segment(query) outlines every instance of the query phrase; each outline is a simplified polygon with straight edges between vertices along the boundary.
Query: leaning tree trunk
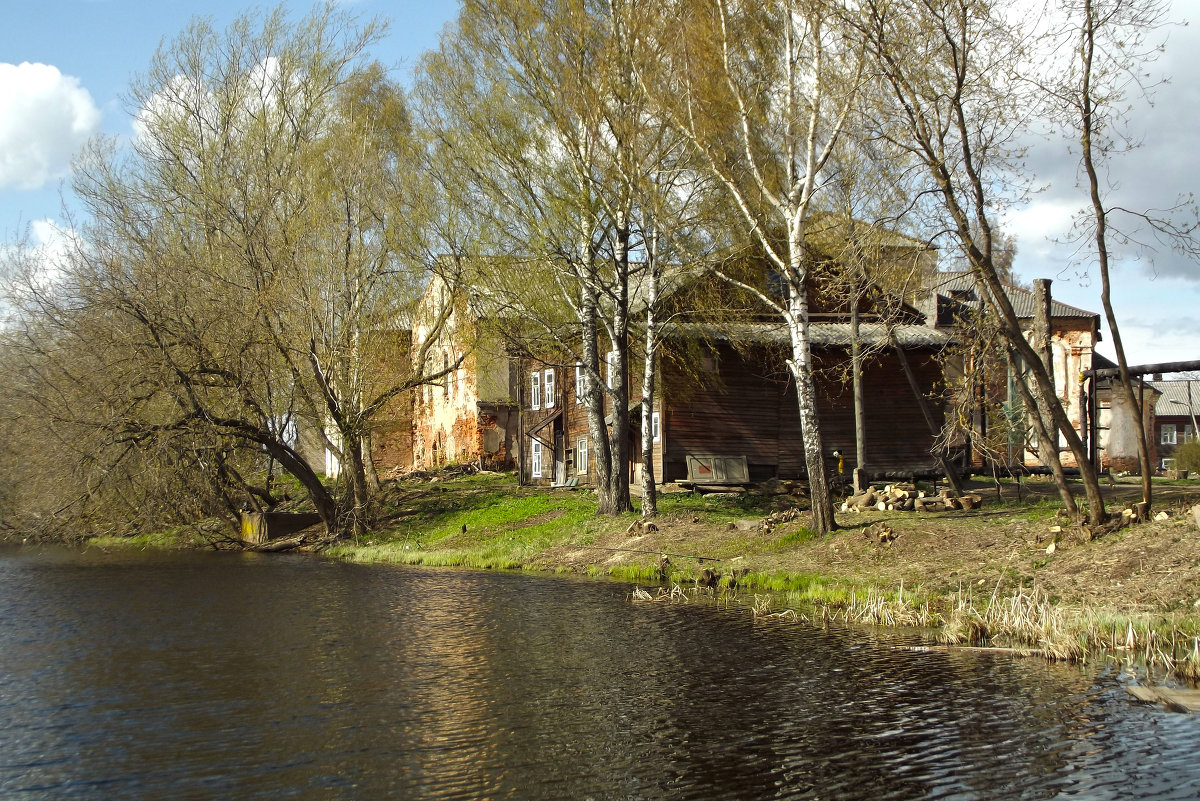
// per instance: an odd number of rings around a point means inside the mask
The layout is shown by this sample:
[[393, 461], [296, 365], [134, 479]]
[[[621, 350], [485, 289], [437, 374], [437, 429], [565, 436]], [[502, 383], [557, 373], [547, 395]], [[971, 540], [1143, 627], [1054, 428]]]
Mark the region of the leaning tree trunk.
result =
[[267, 441], [259, 443], [302, 485], [308, 495], [326, 530], [326, 535], [331, 538], [339, 538], [345, 534], [345, 521], [339, 511], [338, 505], [318, 475], [314, 472], [305, 459], [301, 458], [295, 451], [275, 441]]
[[1006, 350], [1009, 369], [1014, 378], [1013, 383], [1017, 388], [1026, 407], [1034, 411], [1028, 418], [1033, 423], [1042, 451], [1041, 457], [1051, 471], [1065, 509], [1072, 519], [1078, 522], [1080, 518], [1080, 512], [1074, 496], [1069, 487], [1057, 448], [1057, 429], [1053, 427], [1052, 418], [1039, 394], [1032, 392], [1025, 377], [1017, 367], [1015, 356], [1011, 350]]
[[[1041, 459], [1051, 471], [1067, 511], [1073, 519], [1079, 521], [1079, 511], [1066, 479], [1058, 449], [1058, 432], [1043, 392], [1031, 393], [1023, 373], [1017, 369], [1013, 353], [1010, 349], [1007, 353], [1010, 368], [1026, 405], [1035, 400], [1033, 406], [1035, 413], [1033, 419], [1038, 437]], [[1053, 381], [1053, 356], [1051, 326], [1052, 302], [1049, 279], [1034, 279], [1034, 311], [1033, 338], [1040, 361], [1048, 376]]]

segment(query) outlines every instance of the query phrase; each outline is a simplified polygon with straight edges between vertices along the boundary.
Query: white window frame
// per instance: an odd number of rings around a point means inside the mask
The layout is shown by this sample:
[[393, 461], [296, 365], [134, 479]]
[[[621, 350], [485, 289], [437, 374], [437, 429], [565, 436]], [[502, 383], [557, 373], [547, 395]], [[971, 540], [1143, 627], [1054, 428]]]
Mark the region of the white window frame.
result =
[[577, 440], [575, 454], [575, 470], [577, 474], [588, 474], [588, 441], [587, 437], [583, 437]]
[[1162, 458], [1160, 461], [1160, 469], [1164, 471], [1170, 470], [1175, 468], [1176, 460], [1173, 458]]
[[533, 439], [531, 449], [531, 478], [541, 478], [543, 466], [543, 449], [542, 444], [538, 439]]
[[1183, 434], [1183, 444], [1187, 444], [1195, 441], [1196, 435], [1191, 424], [1185, 424]]
[[581, 363], [577, 362], [575, 366], [575, 400], [576, 404], [581, 404], [584, 402], [583, 395], [586, 390], [586, 374]]
[[661, 431], [660, 412], [653, 412], [651, 416], [652, 442], [656, 443], [660, 442], [661, 436]]
[[537, 410], [541, 408], [541, 372], [536, 370], [531, 373], [531, 382], [530, 409]]
[[544, 370], [543, 386], [544, 408], [549, 409], [554, 408], [556, 400], [555, 397], [555, 370], [553, 368]]
[[606, 374], [605, 378], [606, 384], [609, 389], [613, 389], [613, 375], [615, 371], [615, 364], [617, 360], [617, 352], [613, 350], [607, 353], [605, 358], [606, 364]]
[[1165, 445], [1177, 445], [1177, 428], [1175, 424], [1163, 424], [1161, 429], [1160, 444]]

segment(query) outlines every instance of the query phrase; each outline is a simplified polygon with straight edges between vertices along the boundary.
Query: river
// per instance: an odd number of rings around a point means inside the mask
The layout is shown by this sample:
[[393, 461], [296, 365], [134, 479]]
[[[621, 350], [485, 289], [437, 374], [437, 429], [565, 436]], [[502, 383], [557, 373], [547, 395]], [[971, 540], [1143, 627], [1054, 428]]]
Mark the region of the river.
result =
[[348, 565], [299, 556], [0, 548], [0, 799], [384, 799], [857, 799], [1194, 798], [1200, 795], [1197, 718], [1130, 703], [1120, 667], [1052, 666], [1040, 660], [961, 652], [912, 652], [912, 634], [757, 621], [745, 608], [631, 603], [628, 586], [601, 581], [480, 572]]

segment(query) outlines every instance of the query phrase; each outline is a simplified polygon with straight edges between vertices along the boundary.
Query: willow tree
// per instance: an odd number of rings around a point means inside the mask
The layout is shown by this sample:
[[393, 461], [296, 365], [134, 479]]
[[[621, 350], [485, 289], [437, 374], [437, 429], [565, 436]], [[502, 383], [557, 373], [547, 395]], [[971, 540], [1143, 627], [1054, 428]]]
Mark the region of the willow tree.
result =
[[841, 5], [823, 0], [780, 0], [759, 4], [732, 3], [725, 0], [698, 0], [673, 6], [655, 32], [669, 55], [657, 71], [647, 70], [644, 79], [669, 119], [686, 138], [739, 213], [746, 232], [768, 260], [771, 274], [757, 281], [719, 271], [723, 278], [749, 292], [782, 318], [790, 336], [789, 370], [795, 382], [815, 529], [823, 533], [836, 528], [820, 425], [810, 337], [810, 296], [815, 260], [807, 241], [811, 219], [821, 208], [821, 195], [837, 150], [857, 107], [862, 68], [861, 50], [844, 34]]
[[[282, 12], [241, 17], [223, 32], [200, 20], [157, 52], [147, 73], [131, 86], [136, 135], [128, 152], [109, 142], [94, 142], [79, 164], [74, 188], [88, 216], [68, 275], [82, 304], [122, 329], [120, 354], [152, 381], [122, 403], [125, 413], [110, 424], [140, 429], [159, 438], [187, 429], [233, 440], [274, 459], [302, 483], [331, 536], [363, 533], [367, 524], [368, 485], [361, 453], [371, 421], [393, 396], [431, 377], [411, 372], [403, 328], [434, 263], [415, 255], [404, 239], [422, 227], [425, 185], [404, 180], [423, 169], [420, 148], [412, 147], [401, 95], [364, 56], [383, 30], [327, 6], [294, 23]], [[328, 487], [295, 438], [295, 423], [307, 424], [348, 468], [350, 488], [344, 494]], [[388, 359], [380, 342], [398, 340], [404, 357]]]

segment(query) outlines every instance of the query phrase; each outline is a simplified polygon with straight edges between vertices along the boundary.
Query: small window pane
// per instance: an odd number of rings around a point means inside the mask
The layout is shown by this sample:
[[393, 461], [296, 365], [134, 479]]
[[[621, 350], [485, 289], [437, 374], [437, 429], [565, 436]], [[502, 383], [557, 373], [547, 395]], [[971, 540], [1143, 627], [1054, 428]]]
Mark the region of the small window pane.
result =
[[585, 474], [588, 470], [588, 440], [585, 438], [581, 438], [577, 441], [575, 453], [575, 469], [578, 474]]
[[1161, 431], [1161, 439], [1160, 444], [1168, 445], [1172, 445], [1176, 444], [1176, 426], [1173, 424], [1163, 424]]

